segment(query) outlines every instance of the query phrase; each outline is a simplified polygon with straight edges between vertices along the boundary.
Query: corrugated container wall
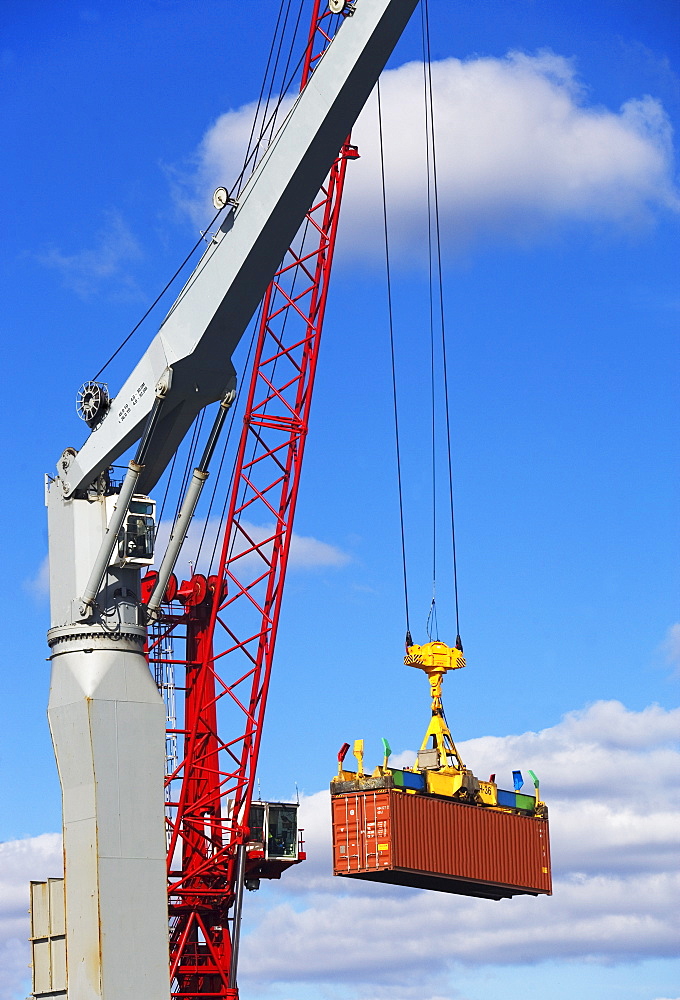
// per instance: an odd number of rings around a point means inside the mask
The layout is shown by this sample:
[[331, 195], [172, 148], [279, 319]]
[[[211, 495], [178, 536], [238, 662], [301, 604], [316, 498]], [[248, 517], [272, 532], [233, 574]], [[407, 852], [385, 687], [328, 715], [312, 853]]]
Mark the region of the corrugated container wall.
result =
[[518, 894], [550, 894], [552, 890], [548, 828], [547, 820], [391, 789], [332, 795], [334, 874], [497, 899]]

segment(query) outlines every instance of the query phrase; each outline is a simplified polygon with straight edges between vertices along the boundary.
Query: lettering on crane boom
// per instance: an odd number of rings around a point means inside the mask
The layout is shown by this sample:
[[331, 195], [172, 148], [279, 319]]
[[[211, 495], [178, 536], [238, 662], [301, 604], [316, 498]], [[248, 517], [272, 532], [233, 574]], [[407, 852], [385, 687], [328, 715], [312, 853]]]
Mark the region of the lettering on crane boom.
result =
[[143, 381], [138, 388], [132, 393], [129, 403], [125, 403], [119, 411], [118, 415], [119, 423], [123, 422], [131, 412], [131, 405], [135, 406], [140, 399], [147, 391], [147, 386]]

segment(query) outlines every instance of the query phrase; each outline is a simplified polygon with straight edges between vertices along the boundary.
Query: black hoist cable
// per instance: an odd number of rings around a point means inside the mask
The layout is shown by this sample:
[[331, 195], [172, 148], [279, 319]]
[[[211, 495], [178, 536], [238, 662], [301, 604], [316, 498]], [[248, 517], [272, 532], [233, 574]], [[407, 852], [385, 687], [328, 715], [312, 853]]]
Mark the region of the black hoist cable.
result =
[[[257, 153], [267, 134], [272, 134], [275, 127], [276, 119], [284, 98], [295, 76], [302, 65], [305, 53], [301, 55], [295, 67], [289, 72], [295, 42], [299, 28], [302, 10], [302, 4], [298, 11], [292, 37], [286, 57], [283, 73], [283, 82], [272, 113], [268, 116], [269, 106], [273, 93], [276, 72], [281, 55], [285, 32], [291, 6], [291, 0], [281, 0], [278, 16], [271, 43], [262, 85], [259, 96], [242, 168], [230, 190], [237, 198], [245, 181], [249, 165], [254, 169]], [[169, 289], [180, 274], [212, 228], [224, 209], [222, 208], [214, 216], [205, 230], [161, 291], [140, 319], [105, 363], [93, 377], [92, 381], [96, 381], [129, 341]], [[258, 138], [253, 146], [253, 141], [267, 83], [267, 76], [272, 66], [272, 58], [274, 62]], [[283, 17], [283, 27], [278, 30]], [[285, 15], [283, 11], [287, 3]]]
[[[234, 186], [234, 190], [238, 190], [238, 185], [244, 174], [250, 158], [253, 141], [262, 104], [265, 89], [267, 85], [267, 80], [278, 35], [279, 26], [283, 11], [283, 0], [281, 0], [279, 11], [273, 34], [259, 95], [244, 158], [244, 164], [241, 173]], [[270, 92], [267, 98], [263, 117], [266, 118], [267, 109], [271, 92], [271, 85]], [[256, 149], [262, 138], [262, 132], [261, 132], [256, 145]]]
[[377, 97], [381, 178], [386, 278], [387, 301], [392, 383], [398, 492], [404, 596], [406, 627], [406, 647], [412, 644], [409, 621], [409, 611], [404, 516], [402, 477], [398, 410], [394, 332], [390, 259], [389, 250], [386, 189], [381, 98], [380, 83], [378, 79], [377, 88]]
[[[429, 116], [429, 143], [432, 160], [432, 191], [434, 206], [434, 223], [441, 340], [442, 369], [444, 388], [444, 399], [448, 469], [449, 500], [451, 531], [454, 595], [456, 626], [456, 648], [462, 648], [460, 637], [459, 606], [453, 484], [453, 470], [447, 360], [445, 329], [445, 310], [444, 306], [442, 257], [435, 127], [433, 97], [429, 19], [429, 0], [423, 0], [421, 9], [423, 29], [424, 60], [427, 70], [425, 91], [427, 105], [426, 120]], [[428, 202], [430, 193], [429, 174], [428, 168]], [[430, 212], [428, 203], [428, 227], [430, 227]]]
[[[184, 268], [200, 245], [204, 242], [204, 234], [201, 235], [165, 286], [138, 322], [129, 333], [114, 352], [96, 374], [91, 381], [96, 381], [131, 338], [168, 290]], [[207, 229], [210, 230], [220, 214], [222, 209], [215, 214]]]
[[432, 596], [426, 623], [426, 633], [429, 641], [434, 631], [435, 638], [439, 639], [436, 603], [437, 579], [437, 471], [436, 448], [436, 351], [435, 344], [433, 252], [430, 137], [430, 120], [427, 97], [428, 92], [426, 68], [427, 64], [425, 42], [425, 7], [421, 3], [421, 15], [423, 35], [423, 84], [425, 139], [428, 252], [429, 333], [430, 349], [431, 455], [432, 532]]

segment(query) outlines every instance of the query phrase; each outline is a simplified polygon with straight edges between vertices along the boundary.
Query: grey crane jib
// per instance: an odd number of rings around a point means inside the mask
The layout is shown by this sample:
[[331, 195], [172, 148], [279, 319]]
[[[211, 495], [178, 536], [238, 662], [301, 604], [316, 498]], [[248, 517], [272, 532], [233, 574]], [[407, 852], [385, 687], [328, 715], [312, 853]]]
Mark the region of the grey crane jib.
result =
[[69, 465], [64, 484], [66, 496], [86, 486], [138, 439], [154, 399], [156, 386], [164, 377], [169, 383], [163, 410], [138, 488], [147, 493], [157, 481], [200, 408], [222, 397], [232, 371], [231, 357], [272, 276], [316, 195], [345, 136], [349, 133], [416, 4], [416, 0], [360, 0], [354, 16], [345, 20], [240, 196], [237, 208], [231, 209], [149, 347], [113, 401], [111, 409]]

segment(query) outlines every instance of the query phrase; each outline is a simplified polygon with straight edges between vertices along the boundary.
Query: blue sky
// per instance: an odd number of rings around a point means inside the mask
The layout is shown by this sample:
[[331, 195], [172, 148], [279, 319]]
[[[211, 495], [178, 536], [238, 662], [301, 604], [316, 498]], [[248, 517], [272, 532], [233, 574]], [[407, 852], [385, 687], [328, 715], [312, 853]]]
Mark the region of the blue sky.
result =
[[[554, 816], [556, 872], [564, 891], [521, 914], [538, 942], [532, 954], [506, 935], [517, 918], [437, 898], [371, 891], [341, 893], [324, 872], [325, 788], [341, 742], [364, 736], [369, 760], [377, 762], [381, 735], [398, 751], [415, 750], [428, 719], [424, 679], [400, 665], [404, 628], [377, 175], [375, 102], [371, 100], [354, 133], [362, 158], [350, 167], [298, 513], [298, 556], [289, 574], [260, 772], [263, 797], [288, 797], [301, 788], [318, 857], [288, 881], [247, 899], [251, 909], [244, 953], [244, 997], [298, 1000], [341, 993], [355, 1000], [492, 1000], [521, 984], [552, 982], [555, 1000], [579, 990], [584, 999], [676, 1000], [680, 975], [665, 933], [672, 805], [665, 789], [677, 771], [678, 553], [678, 195], [674, 132], [680, 113], [676, 3], [430, 0], [443, 232], [461, 618], [468, 668], [447, 680], [444, 697], [454, 736], [469, 745], [469, 765], [480, 772], [493, 760], [538, 771]], [[257, 96], [278, 4], [269, 0], [181, 3], [174, 0], [80, 4], [5, 0], [0, 15], [3, 222], [2, 233], [5, 465], [2, 555], [8, 579], [0, 753], [6, 807], [0, 820], [0, 877], [10, 902], [0, 913], [0, 944], [8, 958], [0, 999], [22, 998], [23, 879], [56, 873], [59, 793], [47, 728], [47, 606], [39, 572], [47, 551], [42, 482], [65, 446], [83, 443], [74, 397], [145, 311], [208, 222], [211, 190], [235, 176], [242, 130]], [[412, 632], [422, 642], [431, 590], [426, 266], [424, 258], [419, 21], [416, 17], [392, 59], [383, 83], [388, 194], [395, 281], [395, 325], [403, 442]], [[336, 912], [382, 946], [410, 932], [409, 906], [455, 924], [471, 941], [467, 953], [454, 939], [430, 981], [417, 963], [394, 974], [376, 958], [335, 971], [321, 927]], [[303, 975], [282, 961], [257, 974], [258, 954], [276, 952], [277, 918], [295, 912], [320, 961]], [[157, 328], [162, 311], [142, 328], [106, 374], [114, 393]], [[447, 539], [441, 525], [439, 610], [442, 639], [454, 641]], [[393, 923], [383, 936], [375, 913], [388, 907]], [[652, 786], [642, 789], [630, 777], [642, 768]], [[566, 760], [580, 773], [581, 791], [574, 791]], [[485, 919], [496, 937], [482, 940], [476, 930]], [[638, 900], [638, 911], [622, 912], [622, 898]], [[579, 838], [579, 816], [592, 836]]]

